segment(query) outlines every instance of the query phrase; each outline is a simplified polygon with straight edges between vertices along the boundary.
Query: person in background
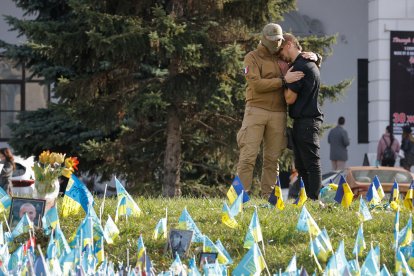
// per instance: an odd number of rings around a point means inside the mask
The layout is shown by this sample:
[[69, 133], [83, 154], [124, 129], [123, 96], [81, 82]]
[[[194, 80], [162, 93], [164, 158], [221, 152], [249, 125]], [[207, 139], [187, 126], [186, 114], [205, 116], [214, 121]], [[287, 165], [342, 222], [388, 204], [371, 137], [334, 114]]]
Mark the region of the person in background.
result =
[[401, 148], [404, 152], [404, 157], [401, 161], [401, 166], [405, 169], [409, 171], [411, 170], [411, 166], [414, 165], [414, 138], [412, 134], [412, 130], [410, 125], [408, 125], [403, 127], [402, 139]]
[[395, 162], [400, 149], [400, 145], [399, 141], [395, 138], [393, 134], [392, 128], [391, 126], [387, 126], [385, 132], [382, 136], [378, 143], [377, 152], [377, 158], [376, 165], [379, 166], [377, 165], [392, 167], [395, 165]]
[[332, 170], [336, 171], [337, 170], [342, 170], [345, 168], [346, 162], [348, 159], [348, 155], [347, 148], [350, 143], [347, 132], [344, 128], [345, 118], [341, 116], [338, 119], [338, 123], [336, 127], [330, 130], [328, 137], [328, 142], [330, 145], [330, 158], [332, 166]]
[[3, 165], [3, 167], [0, 173], [0, 185], [4, 190], [10, 194], [11, 194], [12, 183], [11, 180], [12, 174], [16, 167], [14, 160], [14, 157], [9, 148], [0, 148], [0, 160]]

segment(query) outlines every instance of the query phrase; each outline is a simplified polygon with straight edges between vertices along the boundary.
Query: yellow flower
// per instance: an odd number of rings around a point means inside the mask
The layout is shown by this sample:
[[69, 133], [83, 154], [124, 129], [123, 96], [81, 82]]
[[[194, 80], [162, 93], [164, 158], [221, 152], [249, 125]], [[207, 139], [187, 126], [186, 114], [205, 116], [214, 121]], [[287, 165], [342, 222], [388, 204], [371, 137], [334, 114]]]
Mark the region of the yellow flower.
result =
[[79, 160], [78, 162], [77, 157], [69, 157], [65, 159], [65, 167], [73, 170], [74, 169], [78, 170], [77, 165], [79, 164]]
[[73, 169], [65, 168], [62, 170], [62, 176], [69, 178], [70, 178], [72, 173], [73, 173]]
[[44, 164], [48, 163], [49, 161], [50, 152], [48, 151], [43, 151], [39, 156], [39, 161]]
[[65, 158], [65, 154], [59, 153], [55, 153], [55, 162], [61, 164], [63, 163]]

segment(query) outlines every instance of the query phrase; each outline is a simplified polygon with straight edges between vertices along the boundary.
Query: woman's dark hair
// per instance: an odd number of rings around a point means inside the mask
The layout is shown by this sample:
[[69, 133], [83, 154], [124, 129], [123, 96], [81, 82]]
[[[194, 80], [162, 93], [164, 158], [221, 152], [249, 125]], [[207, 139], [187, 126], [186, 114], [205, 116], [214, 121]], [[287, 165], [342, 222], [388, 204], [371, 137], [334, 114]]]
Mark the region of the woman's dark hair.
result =
[[11, 163], [13, 167], [13, 170], [15, 170], [16, 166], [14, 161], [14, 157], [9, 148], [0, 148], [0, 153], [4, 155], [6, 160], [6, 161]]
[[388, 125], [386, 128], [386, 131], [390, 134], [390, 138], [391, 144], [391, 146], [394, 140], [393, 130], [392, 126]]

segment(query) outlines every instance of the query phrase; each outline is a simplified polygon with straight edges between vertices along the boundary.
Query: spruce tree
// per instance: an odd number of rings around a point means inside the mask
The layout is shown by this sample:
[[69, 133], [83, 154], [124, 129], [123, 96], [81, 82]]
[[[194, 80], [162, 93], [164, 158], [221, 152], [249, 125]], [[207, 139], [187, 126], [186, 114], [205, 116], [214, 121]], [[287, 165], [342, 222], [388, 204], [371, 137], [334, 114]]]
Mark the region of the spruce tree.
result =
[[[295, 8], [295, 0], [242, 1], [238, 0], [143, 0], [139, 1], [119, 0], [14, 0], [18, 6], [36, 17], [32, 20], [23, 20], [7, 16], [9, 24], [27, 37], [27, 43], [20, 45], [1, 44], [9, 57], [27, 64], [35, 74], [44, 76], [47, 82], [54, 83], [60, 104], [71, 110], [68, 120], [72, 120], [86, 132], [99, 132], [99, 139], [88, 138], [80, 140], [82, 157], [88, 161], [99, 160], [95, 169], [109, 173], [126, 174], [131, 183], [155, 182], [162, 183], [162, 194], [169, 197], [181, 194], [181, 181], [197, 180], [210, 185], [224, 182], [234, 172], [238, 154], [235, 136], [240, 126], [244, 104], [244, 81], [242, 60], [245, 54], [256, 47], [262, 27], [271, 21], [279, 21], [284, 13]], [[312, 38], [303, 41], [306, 48], [328, 56], [334, 38]], [[335, 87], [323, 87], [331, 93], [322, 94], [333, 98], [347, 86], [347, 81]], [[20, 120], [31, 120], [26, 116]], [[55, 113], [50, 113], [50, 121]], [[32, 143], [43, 143], [39, 140]]]

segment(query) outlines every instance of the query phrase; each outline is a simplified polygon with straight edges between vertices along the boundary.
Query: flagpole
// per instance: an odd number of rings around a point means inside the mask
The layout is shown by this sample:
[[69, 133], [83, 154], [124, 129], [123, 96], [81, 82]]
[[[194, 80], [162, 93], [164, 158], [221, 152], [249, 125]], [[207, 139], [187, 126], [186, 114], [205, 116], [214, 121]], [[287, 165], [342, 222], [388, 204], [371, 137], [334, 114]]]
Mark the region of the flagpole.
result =
[[129, 248], [127, 248], [127, 267], [129, 267]]
[[103, 215], [105, 201], [107, 189], [107, 184], [105, 184], [104, 196], [103, 199], [100, 209], [100, 217], [99, 217], [101, 221], [102, 213]]
[[11, 231], [8, 223], [4, 212], [3, 213], [4, 219], [9, 232], [11, 233]]
[[46, 276], [49, 276], [50, 274], [49, 268], [46, 262], [42, 251], [40, 245], [37, 245], [38, 249], [39, 252], [42, 260], [43, 265], [45, 270]]

